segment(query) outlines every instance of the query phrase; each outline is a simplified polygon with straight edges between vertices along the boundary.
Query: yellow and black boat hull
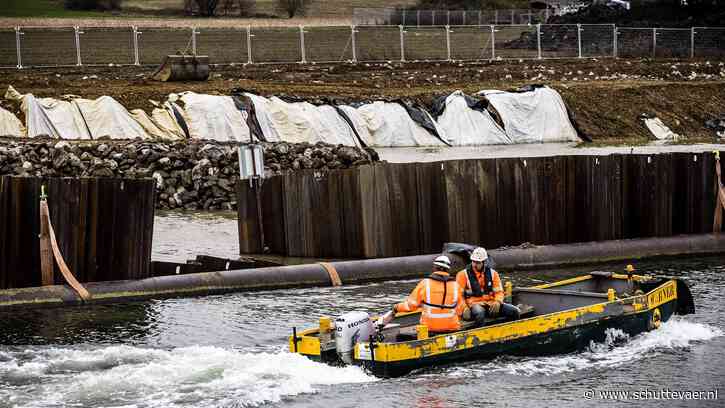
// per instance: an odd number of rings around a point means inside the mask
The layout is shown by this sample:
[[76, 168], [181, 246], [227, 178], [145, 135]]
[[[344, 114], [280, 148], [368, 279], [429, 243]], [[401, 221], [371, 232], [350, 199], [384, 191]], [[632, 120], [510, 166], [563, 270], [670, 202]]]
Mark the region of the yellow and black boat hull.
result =
[[[537, 287], [520, 289], [518, 298], [538, 304], [542, 310], [547, 310], [546, 298], [572, 303], [590, 303], [582, 306], [503, 323], [420, 339], [404, 341], [377, 341], [357, 343], [354, 352], [354, 363], [364, 367], [378, 377], [398, 377], [414, 370], [437, 365], [491, 358], [502, 355], [546, 355], [564, 353], [587, 348], [591, 342], [603, 342], [609, 329], [617, 329], [632, 336], [657, 328], [674, 314], [694, 313], [692, 298], [686, 285], [678, 279], [637, 277], [608, 274], [604, 280], [601, 276], [588, 275]], [[341, 363], [334, 348], [320, 339], [318, 329], [311, 329], [290, 340], [290, 349], [319, 361], [335, 364]], [[596, 300], [604, 294], [575, 290], [579, 288], [612, 286], [621, 290], [635, 286], [640, 289], [636, 295], [617, 298], [611, 291], [602, 302]], [[407, 318], [417, 319], [416, 314]]]

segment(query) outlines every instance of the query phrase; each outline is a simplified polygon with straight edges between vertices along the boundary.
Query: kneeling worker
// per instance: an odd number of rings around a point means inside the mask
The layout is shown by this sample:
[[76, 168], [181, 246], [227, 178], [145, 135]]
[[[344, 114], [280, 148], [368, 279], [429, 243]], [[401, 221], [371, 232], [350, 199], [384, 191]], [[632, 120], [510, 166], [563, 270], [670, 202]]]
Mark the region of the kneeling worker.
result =
[[460, 319], [465, 307], [463, 296], [463, 289], [449, 273], [451, 266], [450, 259], [446, 256], [439, 256], [434, 261], [432, 274], [418, 283], [406, 300], [393, 306], [393, 313], [410, 312], [422, 309], [420, 324], [427, 326], [429, 331], [438, 333], [456, 331], [460, 329]]
[[498, 272], [488, 266], [488, 258], [486, 250], [479, 246], [471, 254], [471, 263], [463, 270], [458, 273], [456, 279], [459, 285], [465, 288], [464, 293], [465, 300], [470, 310], [470, 319], [476, 321], [478, 327], [485, 325], [485, 317], [493, 318], [504, 316], [514, 320], [519, 319], [520, 311], [518, 307], [503, 302], [504, 298], [504, 292]]

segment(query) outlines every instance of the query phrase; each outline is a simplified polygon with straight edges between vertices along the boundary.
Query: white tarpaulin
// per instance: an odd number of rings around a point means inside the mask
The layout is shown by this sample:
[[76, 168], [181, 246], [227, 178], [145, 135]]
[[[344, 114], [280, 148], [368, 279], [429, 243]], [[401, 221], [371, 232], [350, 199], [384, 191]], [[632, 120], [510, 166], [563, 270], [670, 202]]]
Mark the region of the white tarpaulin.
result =
[[445, 100], [445, 107], [442, 113], [438, 118], [437, 122], [438, 126], [444, 130], [446, 137], [446, 141], [453, 146], [478, 145], [509, 144], [513, 143], [502, 128], [499, 126], [487, 111], [480, 111], [469, 107], [464, 94], [460, 91], [456, 91], [448, 96]]
[[27, 135], [31, 137], [46, 135], [57, 138], [72, 139], [86, 139], [108, 137], [116, 139], [148, 138], [143, 128], [122, 105], [109, 96], [103, 96], [95, 100], [75, 98], [68, 101], [51, 98], [37, 98], [30, 94], [21, 95], [10, 86], [5, 96], [9, 100], [20, 102], [20, 107], [26, 118]]
[[[502, 118], [504, 130], [495, 122], [489, 112], [471, 105], [462, 92], [458, 91], [448, 96], [436, 122], [423, 110], [414, 106], [404, 106], [399, 103], [378, 101], [357, 107], [321, 105], [317, 106], [307, 102], [286, 102], [276, 97], [266, 98], [248, 93], [244, 94], [253, 104], [256, 122], [265, 138], [269, 142], [312, 143], [320, 142], [359, 147], [361, 139], [367, 146], [390, 147], [444, 146], [442, 139], [456, 146], [541, 142], [579, 141], [562, 99], [556, 91], [545, 87], [525, 92], [481, 91]], [[36, 98], [31, 94], [22, 95], [9, 86], [6, 98], [18, 102], [25, 116], [28, 136], [48, 135], [52, 137], [73, 139], [122, 138], [147, 138], [174, 140], [187, 137], [223, 141], [248, 141], [250, 137], [246, 107], [239, 107], [232, 96], [208, 95], [186, 92], [179, 95], [171, 94], [165, 104], [154, 109], [150, 117], [140, 109], [130, 113], [113, 98], [106, 96], [93, 100], [78, 98], [64, 100], [49, 98]], [[8, 132], [17, 132], [17, 125], [8, 117], [0, 125], [13, 127]]]
[[37, 98], [31, 94], [22, 95], [9, 85], [5, 98], [20, 104], [20, 108], [26, 119], [27, 136], [33, 137], [45, 135], [56, 138], [83, 139], [90, 139], [90, 135], [76, 104], [51, 98]]
[[20, 137], [25, 136], [25, 130], [22, 124], [18, 118], [11, 112], [4, 109], [0, 106], [0, 136], [7, 136]]
[[498, 112], [503, 120], [506, 133], [513, 143], [557, 142], [576, 141], [580, 140], [569, 119], [566, 107], [558, 92], [548, 87], [542, 87], [526, 92], [507, 92], [492, 90], [482, 91], [478, 94], [484, 95]]
[[[168, 131], [161, 127], [159, 125], [156, 121], [147, 115], [146, 112], [141, 109], [135, 109], [130, 112], [133, 118], [141, 125], [148, 136], [156, 140], [177, 140], [184, 137], [183, 132], [176, 122], [174, 120], [171, 126], [175, 126], [179, 130], [179, 135], [172, 132]], [[169, 116], [168, 113], [162, 113], [163, 120], [168, 120]], [[165, 112], [165, 110], [156, 108], [160, 111]]]
[[312, 144], [319, 142], [352, 146], [358, 146], [359, 144], [353, 131], [350, 127], [333, 107], [328, 105], [316, 106], [307, 102], [288, 103], [276, 97], [271, 97], [268, 104], [270, 124], [274, 128], [276, 133], [282, 141], [293, 143], [300, 143], [304, 142]]
[[[362, 138], [364, 134], [370, 134], [370, 140], [364, 140], [368, 146], [379, 147], [391, 147], [438, 146], [445, 145], [442, 141], [411, 119], [404, 107], [397, 103], [377, 101], [370, 104], [365, 104], [356, 109], [366, 130], [357, 129]], [[439, 130], [439, 134], [443, 134], [443, 130]], [[343, 107], [347, 113], [348, 108]], [[356, 118], [353, 123], [357, 122]]]
[[[75, 99], [71, 102], [75, 103], [83, 117], [80, 119], [85, 121], [93, 139], [97, 139], [103, 137], [108, 137], [112, 139], [132, 139], [137, 138], [146, 139], [149, 137], [144, 129], [123, 106], [114, 99], [108, 96], [102, 96], [94, 100], [82, 99]], [[62, 136], [65, 138], [73, 138], [69, 137]]]
[[658, 118], [654, 117], [655, 118], [644, 118], [643, 120], [646, 126], [657, 140], [675, 140], [679, 139], [679, 135], [675, 133], [668, 127]]
[[158, 128], [171, 139], [186, 139], [186, 135], [183, 128], [181, 126], [177, 121], [174, 114], [174, 107], [179, 112], [183, 111], [179, 106], [167, 101], [162, 106], [162, 108], [155, 108], [152, 112], [151, 119]]
[[248, 126], [246, 113], [239, 110], [236, 106], [232, 97], [228, 96], [198, 94], [191, 92], [183, 92], [179, 100], [183, 102], [183, 115], [189, 129], [190, 137], [194, 139], [208, 139], [220, 141], [250, 141], [250, 131]]
[[357, 109], [351, 106], [341, 105], [337, 107], [343, 111], [354, 127], [359, 137], [367, 146], [371, 146], [373, 142], [372, 136], [367, 126], [365, 118], [363, 117]]

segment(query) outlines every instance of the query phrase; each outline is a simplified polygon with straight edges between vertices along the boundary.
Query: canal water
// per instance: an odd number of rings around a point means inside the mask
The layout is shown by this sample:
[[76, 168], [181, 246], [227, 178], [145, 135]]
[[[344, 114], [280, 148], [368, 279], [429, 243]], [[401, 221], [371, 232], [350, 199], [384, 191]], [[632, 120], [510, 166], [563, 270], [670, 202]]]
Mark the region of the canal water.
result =
[[[723, 407], [725, 399], [725, 322], [721, 316], [725, 307], [725, 260], [717, 257], [677, 261], [641, 262], [636, 265], [644, 272], [681, 276], [690, 283], [697, 307], [697, 314], [671, 319], [658, 330], [630, 338], [613, 330], [605, 343], [592, 343], [587, 351], [548, 357], [505, 357], [419, 371], [398, 379], [377, 379], [354, 367], [330, 367], [287, 352], [285, 343], [292, 327], [315, 326], [319, 315], [333, 315], [352, 310], [383, 311], [406, 295], [417, 282], [413, 280], [356, 286], [270, 291], [77, 308], [0, 313], [0, 407], [404, 407], [430, 407], [507, 406], [512, 407], [663, 406]], [[236, 229], [232, 218], [216, 215], [198, 216], [167, 214], [156, 219], [155, 259], [184, 260], [200, 252], [229, 257], [236, 252]], [[719, 400], [700, 401], [660, 400], [609, 401], [589, 394], [620, 390], [643, 393], [661, 391], [718, 391]], [[516, 286], [556, 280], [582, 271], [568, 271], [506, 273]], [[622, 265], [600, 266], [597, 270], [618, 270]]]

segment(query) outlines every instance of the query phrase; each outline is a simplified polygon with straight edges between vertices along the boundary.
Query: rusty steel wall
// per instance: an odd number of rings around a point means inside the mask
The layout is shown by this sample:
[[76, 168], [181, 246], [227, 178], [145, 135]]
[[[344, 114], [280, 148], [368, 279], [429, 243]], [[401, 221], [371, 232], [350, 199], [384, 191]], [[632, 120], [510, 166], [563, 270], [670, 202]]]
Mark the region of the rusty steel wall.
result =
[[[666, 236], [712, 232], [715, 197], [714, 180], [714, 155], [710, 153], [669, 153], [652, 155], [567, 156], [538, 158], [511, 158], [400, 164], [381, 163], [325, 173], [306, 171], [275, 177], [265, 182], [262, 193], [262, 211], [266, 244], [272, 252], [293, 256], [342, 258], [406, 256], [438, 252], [444, 242], [469, 242], [491, 247], [529, 243], [537, 245]], [[247, 185], [239, 183], [240, 250], [244, 253], [260, 253], [256, 202]]]

